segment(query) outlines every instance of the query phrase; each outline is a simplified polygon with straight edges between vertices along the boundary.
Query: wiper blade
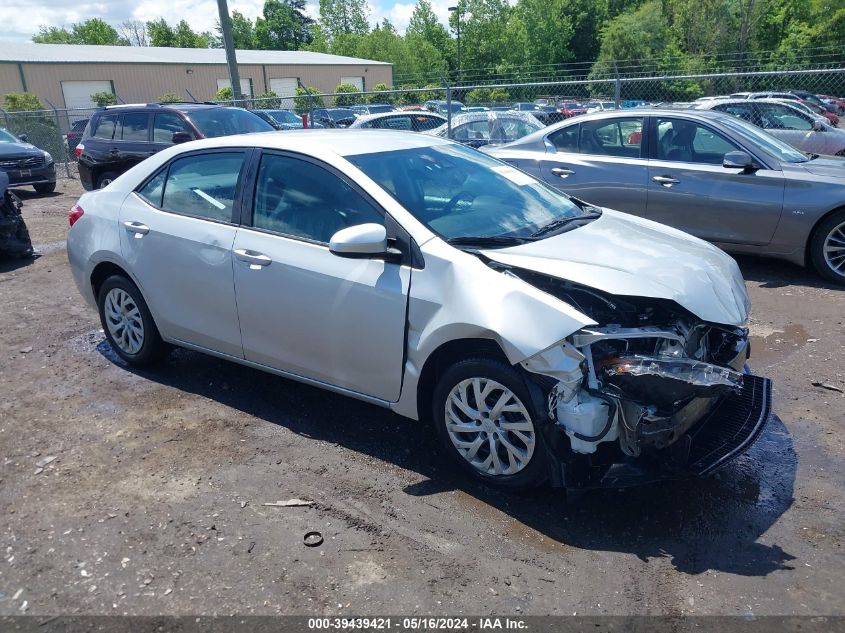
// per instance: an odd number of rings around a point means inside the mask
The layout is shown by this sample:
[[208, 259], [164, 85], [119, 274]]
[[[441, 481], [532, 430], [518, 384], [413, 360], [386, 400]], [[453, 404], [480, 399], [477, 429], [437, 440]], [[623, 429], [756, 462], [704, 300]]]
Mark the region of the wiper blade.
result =
[[562, 218], [557, 219], [542, 227], [532, 234], [533, 238], [541, 237], [562, 229], [579, 221], [594, 219], [601, 215], [601, 211], [592, 207], [586, 207], [584, 214], [578, 216]]
[[460, 237], [450, 238], [446, 240], [450, 245], [457, 246], [503, 247], [512, 246], [534, 241], [533, 237], [499, 236], [462, 236]]

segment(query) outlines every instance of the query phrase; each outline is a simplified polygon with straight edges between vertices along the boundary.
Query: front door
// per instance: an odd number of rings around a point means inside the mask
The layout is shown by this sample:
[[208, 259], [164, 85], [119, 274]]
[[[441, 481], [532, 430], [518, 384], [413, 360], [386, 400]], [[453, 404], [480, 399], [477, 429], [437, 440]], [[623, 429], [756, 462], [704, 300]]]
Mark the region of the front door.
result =
[[651, 130], [653, 158], [649, 162], [648, 200], [647, 215], [649, 219], [669, 225], [711, 242], [762, 245], [770, 242], [779, 221], [783, 205], [784, 181], [782, 172], [764, 167], [754, 171], [722, 167], [724, 154], [743, 149], [709, 126], [689, 120], [667, 116], [654, 118]]
[[134, 275], [161, 331], [170, 338], [241, 358], [243, 357], [235, 298], [231, 251], [237, 229], [235, 204], [245, 152], [236, 150], [190, 154], [174, 160], [135, 192], [126, 198], [119, 215], [122, 253]]
[[384, 214], [329, 167], [300, 157], [278, 153], [264, 153], [257, 171], [251, 226], [239, 229], [233, 246], [235, 284], [245, 357], [250, 361], [388, 401], [398, 400], [402, 379], [406, 310], [411, 272], [410, 267], [374, 259], [347, 259], [332, 254], [327, 247], [332, 235], [341, 228], [366, 223], [385, 223]]
[[647, 159], [641, 154], [644, 137], [643, 132], [643, 117], [618, 118], [614, 117], [566, 126], [548, 136], [548, 141], [556, 150], [541, 156], [540, 174], [543, 180], [566, 193], [591, 203], [644, 217], [646, 213], [647, 179]]

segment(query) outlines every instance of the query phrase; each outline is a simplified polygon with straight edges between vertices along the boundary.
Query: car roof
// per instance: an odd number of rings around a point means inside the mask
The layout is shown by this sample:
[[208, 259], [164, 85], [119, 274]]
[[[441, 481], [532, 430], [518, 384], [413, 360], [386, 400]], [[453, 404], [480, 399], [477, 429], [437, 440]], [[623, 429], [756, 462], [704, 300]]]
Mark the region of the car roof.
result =
[[416, 117], [423, 116], [442, 119], [443, 123], [447, 121], [446, 117], [434, 112], [416, 110], [418, 111], [410, 110], [412, 111], [395, 111], [376, 113], [359, 116], [356, 120], [356, 122], [367, 122], [384, 118], [395, 117]]
[[258, 147], [268, 149], [288, 150], [308, 154], [323, 152], [330, 152], [340, 156], [347, 156], [428, 147], [447, 144], [453, 142], [437, 137], [418, 133], [387, 130], [347, 129], [327, 129], [290, 130], [282, 132], [274, 131], [203, 139], [179, 145], [187, 150], [196, 150], [226, 147]]

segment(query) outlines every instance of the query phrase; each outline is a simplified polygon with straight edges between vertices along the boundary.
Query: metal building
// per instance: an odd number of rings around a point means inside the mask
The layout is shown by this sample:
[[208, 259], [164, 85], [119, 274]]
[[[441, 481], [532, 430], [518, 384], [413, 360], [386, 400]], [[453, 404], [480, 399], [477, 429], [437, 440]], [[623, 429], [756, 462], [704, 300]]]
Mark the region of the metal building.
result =
[[[29, 92], [37, 95], [45, 106], [56, 108], [83, 108], [92, 106], [90, 95], [103, 91], [115, 93], [119, 102], [127, 103], [155, 101], [162, 95], [170, 93], [182, 96], [186, 100], [209, 101], [220, 88], [229, 85], [224, 49], [192, 49], [149, 47], [0, 43], [0, 96], [10, 92]], [[315, 87], [322, 92], [333, 92], [339, 83], [350, 83], [364, 90], [372, 89], [378, 83], [392, 84], [392, 64], [383, 62], [304, 51], [237, 50], [237, 58], [243, 94], [254, 96], [271, 90], [280, 96], [291, 96], [298, 85]]]

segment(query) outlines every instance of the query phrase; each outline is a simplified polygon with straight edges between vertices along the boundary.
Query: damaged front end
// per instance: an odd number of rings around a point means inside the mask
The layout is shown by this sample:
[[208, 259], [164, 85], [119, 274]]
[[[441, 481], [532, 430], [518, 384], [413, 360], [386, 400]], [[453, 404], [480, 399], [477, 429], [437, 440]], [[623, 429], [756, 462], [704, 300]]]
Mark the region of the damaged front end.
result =
[[[605, 475], [611, 467], [632, 463], [651, 480], [659, 477], [707, 474], [744, 450], [757, 438], [769, 415], [771, 387], [769, 381], [744, 372], [749, 349], [747, 329], [704, 322], [671, 300], [634, 297], [618, 297], [532, 272], [510, 269], [507, 274], [513, 274], [577, 308], [601, 325], [580, 329], [557, 346], [524, 360], [521, 366], [542, 381], [548, 395], [548, 413], [554, 429], [568, 437], [568, 452], [565, 441], [556, 443], [564, 467], [563, 484], [572, 487], [596, 484], [596, 473]], [[626, 476], [604, 476], [610, 485], [623, 485]]]

